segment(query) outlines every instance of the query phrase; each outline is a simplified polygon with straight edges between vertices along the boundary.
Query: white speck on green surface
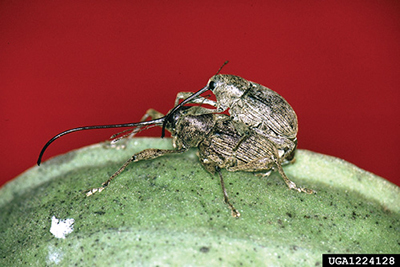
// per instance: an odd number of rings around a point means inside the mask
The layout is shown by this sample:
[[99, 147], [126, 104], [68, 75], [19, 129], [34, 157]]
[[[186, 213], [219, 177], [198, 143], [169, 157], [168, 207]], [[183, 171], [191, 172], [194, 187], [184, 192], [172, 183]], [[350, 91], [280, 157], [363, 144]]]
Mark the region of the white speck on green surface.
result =
[[67, 219], [57, 219], [54, 215], [51, 219], [51, 224], [50, 231], [56, 238], [60, 238], [65, 239], [66, 235], [67, 235], [73, 232], [73, 225], [75, 221], [75, 220], [71, 218]]

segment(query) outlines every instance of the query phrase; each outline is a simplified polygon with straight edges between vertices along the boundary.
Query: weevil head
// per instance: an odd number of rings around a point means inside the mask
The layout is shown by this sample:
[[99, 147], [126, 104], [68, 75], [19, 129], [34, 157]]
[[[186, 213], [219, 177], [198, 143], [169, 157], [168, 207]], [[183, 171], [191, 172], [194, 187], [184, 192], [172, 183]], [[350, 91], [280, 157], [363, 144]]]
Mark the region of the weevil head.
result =
[[170, 115], [172, 116], [165, 116], [166, 120], [165, 125], [166, 125], [166, 129], [173, 135], [175, 134], [177, 130], [176, 128], [178, 123], [182, 116], [183, 116], [187, 113], [190, 106], [181, 106], [180, 109], [175, 112]]
[[217, 106], [219, 113], [224, 111], [233, 105], [233, 103], [240, 99], [240, 98], [251, 86], [250, 82], [238, 76], [223, 74], [219, 74], [210, 78], [208, 84], [208, 88], [213, 92], [216, 97], [217, 101]]
[[196, 114], [196, 106], [182, 106], [179, 110], [172, 114], [166, 123], [166, 129], [170, 132], [173, 139], [174, 147], [179, 148], [184, 148], [197, 147], [201, 141], [203, 141], [212, 129], [215, 123], [215, 114]]

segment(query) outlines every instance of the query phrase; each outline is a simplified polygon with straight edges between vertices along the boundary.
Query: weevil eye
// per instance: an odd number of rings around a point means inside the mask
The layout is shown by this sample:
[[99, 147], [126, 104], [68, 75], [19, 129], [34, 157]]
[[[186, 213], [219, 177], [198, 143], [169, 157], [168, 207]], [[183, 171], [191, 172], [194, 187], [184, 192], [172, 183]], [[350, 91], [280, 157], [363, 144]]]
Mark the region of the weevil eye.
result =
[[215, 87], [215, 82], [214, 81], [210, 81], [208, 86], [210, 90], [213, 90]]

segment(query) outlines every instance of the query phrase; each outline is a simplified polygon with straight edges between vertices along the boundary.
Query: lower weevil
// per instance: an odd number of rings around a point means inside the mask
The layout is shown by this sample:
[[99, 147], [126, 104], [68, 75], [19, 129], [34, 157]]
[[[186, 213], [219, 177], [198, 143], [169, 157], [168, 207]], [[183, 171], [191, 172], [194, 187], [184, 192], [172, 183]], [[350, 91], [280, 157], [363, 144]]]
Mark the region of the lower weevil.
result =
[[[224, 168], [229, 171], [238, 171], [257, 172], [267, 175], [273, 170], [277, 170], [284, 180], [287, 186], [291, 189], [310, 194], [315, 191], [305, 188], [297, 187], [295, 183], [290, 180], [283, 171], [282, 165], [292, 161], [295, 153], [287, 154], [284, 157], [280, 156], [278, 149], [273, 142], [264, 136], [253, 133], [248, 134], [244, 137], [238, 132], [231, 117], [224, 114], [220, 114], [210, 113], [208, 109], [198, 106], [189, 107], [183, 106], [178, 109], [170, 116], [166, 116], [152, 109], [148, 110], [142, 122], [129, 124], [80, 127], [68, 130], [55, 136], [43, 147], [38, 160], [38, 164], [40, 164], [41, 158], [45, 150], [53, 141], [62, 136], [75, 131], [101, 128], [134, 127], [133, 132], [137, 132], [140, 128], [152, 125], [162, 126], [164, 123], [167, 130], [171, 132], [173, 140], [174, 149], [147, 149], [135, 154], [120, 167], [108, 180], [103, 183], [101, 187], [88, 190], [86, 194], [88, 196], [105, 189], [115, 177], [121, 173], [131, 162], [136, 162], [142, 160], [150, 160], [165, 155], [175, 153], [182, 153], [193, 147], [197, 147], [199, 158], [201, 163], [207, 171], [213, 174], [218, 173], [225, 201], [228, 205], [231, 211], [233, 217], [239, 217], [240, 213], [230, 202], [224, 184], [220, 169]], [[152, 117], [153, 120], [145, 121], [148, 117]]]

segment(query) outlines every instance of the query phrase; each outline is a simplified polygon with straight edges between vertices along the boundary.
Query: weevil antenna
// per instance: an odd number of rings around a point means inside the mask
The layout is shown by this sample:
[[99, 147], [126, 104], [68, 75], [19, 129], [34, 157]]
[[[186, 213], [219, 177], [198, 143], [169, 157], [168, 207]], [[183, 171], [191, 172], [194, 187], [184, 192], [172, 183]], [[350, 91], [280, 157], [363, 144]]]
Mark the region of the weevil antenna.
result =
[[221, 67], [219, 69], [215, 75], [218, 75], [224, 66], [230, 62], [228, 61], [229, 60], [225, 61]]
[[50, 144], [52, 143], [57, 139], [67, 134], [68, 134], [79, 131], [97, 129], [117, 128], [130, 127], [143, 126], [155, 124], [155, 125], [159, 125], [163, 124], [164, 120], [165, 120], [166, 116], [163, 117], [158, 119], [148, 121], [133, 123], [122, 124], [102, 125], [87, 126], [79, 127], [67, 130], [60, 133], [51, 138], [44, 146], [41, 151], [38, 158], [37, 164], [40, 166], [41, 161], [44, 153]]

